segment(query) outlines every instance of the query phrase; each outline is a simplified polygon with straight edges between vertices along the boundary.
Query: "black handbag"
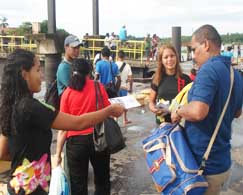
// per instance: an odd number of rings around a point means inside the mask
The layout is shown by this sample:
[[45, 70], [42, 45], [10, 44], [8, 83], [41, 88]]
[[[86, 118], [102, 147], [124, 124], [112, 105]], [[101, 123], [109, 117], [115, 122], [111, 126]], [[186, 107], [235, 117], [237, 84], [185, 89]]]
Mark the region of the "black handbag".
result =
[[105, 84], [105, 88], [109, 98], [119, 97], [118, 96], [118, 92], [115, 82], [114, 73], [113, 75], [112, 65], [110, 61], [110, 69], [112, 77], [112, 80], [107, 84]]
[[109, 83], [105, 85], [105, 89], [107, 93], [109, 98], [113, 98], [118, 97], [118, 95], [116, 87], [114, 83], [112, 82]]
[[[125, 142], [120, 128], [116, 121], [113, 118], [109, 117], [97, 125], [95, 125], [93, 135], [93, 139], [95, 150], [101, 152], [106, 150], [111, 154], [118, 152], [124, 148], [126, 147]], [[104, 107], [102, 93], [101, 95], [100, 87], [98, 82], [94, 81], [96, 98], [96, 110], [100, 110], [98, 109]], [[101, 105], [101, 107], [98, 106]]]

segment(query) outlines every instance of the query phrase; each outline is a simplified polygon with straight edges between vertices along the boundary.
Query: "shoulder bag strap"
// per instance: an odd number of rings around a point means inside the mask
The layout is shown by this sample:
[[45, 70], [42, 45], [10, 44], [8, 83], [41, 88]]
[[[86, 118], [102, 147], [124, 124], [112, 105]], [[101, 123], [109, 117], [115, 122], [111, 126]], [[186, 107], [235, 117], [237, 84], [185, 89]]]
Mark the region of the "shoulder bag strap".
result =
[[115, 78], [112, 67], [112, 63], [110, 61], [110, 66], [112, 78], [112, 81], [115, 85]]
[[121, 74], [124, 68], [125, 68], [126, 64], [124, 61], [123, 63], [120, 69], [119, 70]]
[[94, 81], [95, 90], [96, 102], [96, 110], [99, 110], [99, 101], [101, 104], [101, 108], [104, 108], [103, 98], [100, 88], [98, 81]]
[[97, 86], [97, 82], [95, 79], [94, 82], [95, 93], [96, 105], [96, 112], [99, 108], [98, 103], [99, 105], [98, 100], [98, 93]]
[[234, 80], [234, 71], [232, 67], [230, 67], [230, 87], [228, 96], [226, 102], [224, 106], [221, 114], [219, 118], [218, 122], [216, 126], [213, 134], [211, 138], [206, 151], [203, 156], [202, 161], [199, 172], [201, 175], [206, 165], [206, 160], [208, 160], [209, 155], [215, 140], [219, 130], [219, 128], [221, 124], [225, 113], [230, 99], [233, 86]]

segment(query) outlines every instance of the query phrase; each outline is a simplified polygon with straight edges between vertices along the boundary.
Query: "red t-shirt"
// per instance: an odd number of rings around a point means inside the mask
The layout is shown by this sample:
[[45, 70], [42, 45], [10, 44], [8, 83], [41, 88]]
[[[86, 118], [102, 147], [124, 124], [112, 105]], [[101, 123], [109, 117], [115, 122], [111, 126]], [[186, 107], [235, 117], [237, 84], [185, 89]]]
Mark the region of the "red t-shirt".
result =
[[[84, 88], [80, 91], [75, 90], [68, 87], [64, 92], [62, 95], [61, 100], [60, 107], [60, 111], [74, 115], [80, 115], [82, 114], [96, 111], [96, 97], [95, 92], [94, 81], [93, 80], [87, 79]], [[67, 133], [67, 138], [72, 136], [81, 135], [85, 135], [93, 133], [93, 128], [89, 128], [87, 129], [78, 131], [70, 130]], [[110, 103], [108, 99], [108, 96], [105, 90], [103, 85], [99, 83], [101, 92], [103, 99], [104, 107], [106, 107], [111, 104]]]

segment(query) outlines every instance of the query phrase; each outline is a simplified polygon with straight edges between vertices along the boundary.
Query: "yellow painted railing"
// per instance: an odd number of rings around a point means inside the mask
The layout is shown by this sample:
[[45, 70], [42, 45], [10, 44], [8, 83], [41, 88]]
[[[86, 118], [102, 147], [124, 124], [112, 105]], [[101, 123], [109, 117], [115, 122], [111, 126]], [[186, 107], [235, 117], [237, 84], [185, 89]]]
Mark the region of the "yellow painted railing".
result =
[[[131, 60], [135, 60], [140, 61], [141, 65], [143, 63], [144, 47], [144, 41], [128, 40], [123, 44], [122, 45], [120, 40], [112, 40], [112, 42], [116, 44], [116, 49], [110, 51], [116, 54], [116, 58], [118, 56], [118, 52], [119, 50], [123, 50], [126, 54], [127, 58]], [[0, 34], [0, 52], [7, 53], [11, 52], [15, 49], [17, 48], [21, 48], [36, 52], [37, 46], [33, 40], [27, 40], [22, 36], [1, 36]], [[94, 59], [96, 53], [100, 52], [104, 46], [104, 39], [95, 39], [89, 38], [87, 39], [89, 46], [88, 48], [82, 47], [80, 48], [81, 54], [85, 51], [89, 51], [90, 57], [90, 59]]]
[[36, 51], [37, 47], [33, 40], [27, 40], [23, 37], [25, 36], [1, 36], [0, 34], [0, 51], [3, 52], [8, 53], [13, 51], [14, 49], [19, 48], [26, 49], [32, 51]]
[[[126, 54], [127, 58], [133, 60], [138, 60], [142, 63], [143, 62], [144, 46], [144, 41], [128, 40], [123, 44], [122, 45], [120, 40], [115, 40], [111, 41], [114, 42], [116, 46], [116, 49], [110, 51], [115, 53], [117, 58], [119, 50], [123, 50]], [[89, 48], [81, 47], [81, 51], [90, 51], [91, 56], [91, 59], [94, 59], [96, 53], [101, 51], [104, 46], [104, 39], [94, 39], [90, 38], [85, 40], [89, 41], [88, 42], [89, 44]]]

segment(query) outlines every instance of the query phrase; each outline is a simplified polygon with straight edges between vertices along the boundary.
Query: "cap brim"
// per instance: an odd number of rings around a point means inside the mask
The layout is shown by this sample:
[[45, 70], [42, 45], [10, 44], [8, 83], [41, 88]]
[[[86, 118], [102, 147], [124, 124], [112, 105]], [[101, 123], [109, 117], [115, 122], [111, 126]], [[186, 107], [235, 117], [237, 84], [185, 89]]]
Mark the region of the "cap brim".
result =
[[81, 45], [82, 44], [78, 41], [77, 41], [70, 43], [69, 46], [72, 47], [77, 47]]

